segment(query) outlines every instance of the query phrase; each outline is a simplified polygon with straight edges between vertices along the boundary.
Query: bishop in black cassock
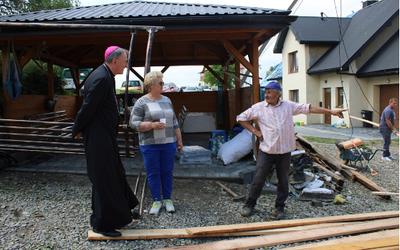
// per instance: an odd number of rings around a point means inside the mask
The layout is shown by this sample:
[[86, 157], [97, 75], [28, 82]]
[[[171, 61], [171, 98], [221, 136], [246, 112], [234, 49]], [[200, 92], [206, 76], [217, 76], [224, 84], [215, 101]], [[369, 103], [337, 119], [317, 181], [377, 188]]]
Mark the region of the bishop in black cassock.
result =
[[93, 212], [90, 218], [90, 222], [94, 231], [107, 236], [116, 237], [122, 235], [114, 229], [120, 228], [132, 222], [132, 209], [139, 203], [126, 180], [125, 170], [121, 161], [117, 141], [117, 136], [119, 121], [119, 114], [115, 91], [115, 82], [114, 78], [115, 74], [122, 74], [127, 64], [127, 50], [112, 46], [107, 49], [105, 56], [105, 62], [90, 74], [85, 83], [84, 100], [82, 107], [78, 113], [72, 129], [72, 138], [79, 138], [82, 134], [83, 138], [87, 165], [88, 176], [92, 184], [92, 208]]

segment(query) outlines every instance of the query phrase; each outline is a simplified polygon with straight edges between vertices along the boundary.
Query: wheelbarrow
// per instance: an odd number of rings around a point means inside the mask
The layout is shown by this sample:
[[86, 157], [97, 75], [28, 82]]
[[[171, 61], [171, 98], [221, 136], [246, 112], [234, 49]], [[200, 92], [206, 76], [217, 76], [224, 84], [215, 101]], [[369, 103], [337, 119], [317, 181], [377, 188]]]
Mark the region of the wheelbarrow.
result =
[[378, 173], [369, 166], [369, 161], [372, 160], [375, 155], [378, 151], [384, 151], [381, 149], [377, 149], [374, 151], [359, 149], [358, 146], [362, 145], [362, 143], [361, 139], [356, 139], [340, 143], [336, 142], [335, 144], [339, 151], [338, 157], [338, 161], [345, 165], [349, 163], [352, 165], [356, 166], [357, 162], [361, 162], [360, 163], [363, 168], [363, 165], [362, 160], [366, 161], [366, 165], [370, 168], [372, 176], [378, 175], [376, 174]]

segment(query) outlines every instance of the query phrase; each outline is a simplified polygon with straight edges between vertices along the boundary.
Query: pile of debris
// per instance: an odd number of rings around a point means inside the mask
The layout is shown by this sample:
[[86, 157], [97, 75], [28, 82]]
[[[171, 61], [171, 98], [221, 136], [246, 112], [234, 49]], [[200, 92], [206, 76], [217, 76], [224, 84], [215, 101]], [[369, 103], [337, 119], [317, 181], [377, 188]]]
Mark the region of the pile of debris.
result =
[[[313, 201], [313, 205], [321, 205], [321, 202], [336, 202], [335, 197], [340, 198], [340, 194], [344, 181], [344, 177], [350, 178], [352, 182], [357, 181], [373, 191], [378, 191], [374, 193], [380, 195], [389, 200], [391, 194], [385, 189], [377, 185], [367, 177], [360, 173], [356, 169], [343, 164], [331, 157], [314, 148], [307, 140], [296, 134], [296, 151], [292, 152], [292, 156], [291, 173], [289, 179], [289, 185], [290, 195], [300, 200], [307, 201]], [[263, 189], [264, 192], [276, 192], [277, 184], [276, 172], [273, 171]]]

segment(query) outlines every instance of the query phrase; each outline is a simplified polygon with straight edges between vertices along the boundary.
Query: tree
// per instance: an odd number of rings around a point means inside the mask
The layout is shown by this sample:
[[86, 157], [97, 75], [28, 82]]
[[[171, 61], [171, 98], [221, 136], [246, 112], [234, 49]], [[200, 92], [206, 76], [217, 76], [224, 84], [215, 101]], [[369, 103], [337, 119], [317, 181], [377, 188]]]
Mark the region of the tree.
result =
[[[44, 63], [40, 66], [36, 64], [31, 60], [23, 69], [22, 90], [21, 94], [26, 95], [46, 95], [48, 94], [47, 69], [47, 63]], [[62, 72], [63, 68], [55, 65], [53, 66], [54, 88], [54, 93], [57, 95], [68, 95], [74, 94], [70, 91], [68, 91], [63, 88], [66, 84], [66, 83], [61, 77]]]
[[[208, 83], [211, 88], [219, 85], [222, 84], [218, 79], [214, 77], [214, 75], [208, 71], [206, 71], [204, 77], [204, 82]], [[211, 68], [215, 72], [223, 79], [224, 78], [223, 67], [220, 65], [212, 65]], [[234, 82], [234, 78], [228, 75], [228, 89], [234, 89], [235, 87]], [[234, 65], [229, 65], [229, 72], [235, 72], [235, 65], [233, 64]]]
[[276, 67], [276, 65], [274, 66], [270, 66], [269, 70], [267, 71], [266, 72], [266, 77], [267, 77], [273, 72], [275, 67]]
[[0, 15], [10, 15], [22, 13], [27, 12], [32, 12], [44, 10], [51, 10], [55, 9], [68, 8], [77, 7], [81, 6], [80, 0], [0, 0]]

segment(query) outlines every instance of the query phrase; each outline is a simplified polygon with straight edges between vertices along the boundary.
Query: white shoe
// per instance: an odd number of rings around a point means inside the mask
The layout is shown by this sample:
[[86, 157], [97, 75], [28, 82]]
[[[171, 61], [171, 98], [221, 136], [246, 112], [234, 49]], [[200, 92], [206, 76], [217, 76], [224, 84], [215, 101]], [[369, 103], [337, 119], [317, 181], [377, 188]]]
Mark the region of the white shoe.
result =
[[392, 160], [398, 159], [397, 158], [391, 155], [388, 157]]
[[155, 201], [152, 206], [151, 210], [150, 210], [149, 214], [156, 215], [157, 215], [162, 205], [162, 202], [160, 201]]
[[166, 200], [163, 200], [164, 205], [167, 211], [168, 212], [172, 213], [175, 212], [175, 208], [172, 202], [172, 200], [168, 199], [164, 199]]
[[382, 156], [381, 158], [382, 160], [391, 161], [391, 158], [390, 157], [386, 157]]

